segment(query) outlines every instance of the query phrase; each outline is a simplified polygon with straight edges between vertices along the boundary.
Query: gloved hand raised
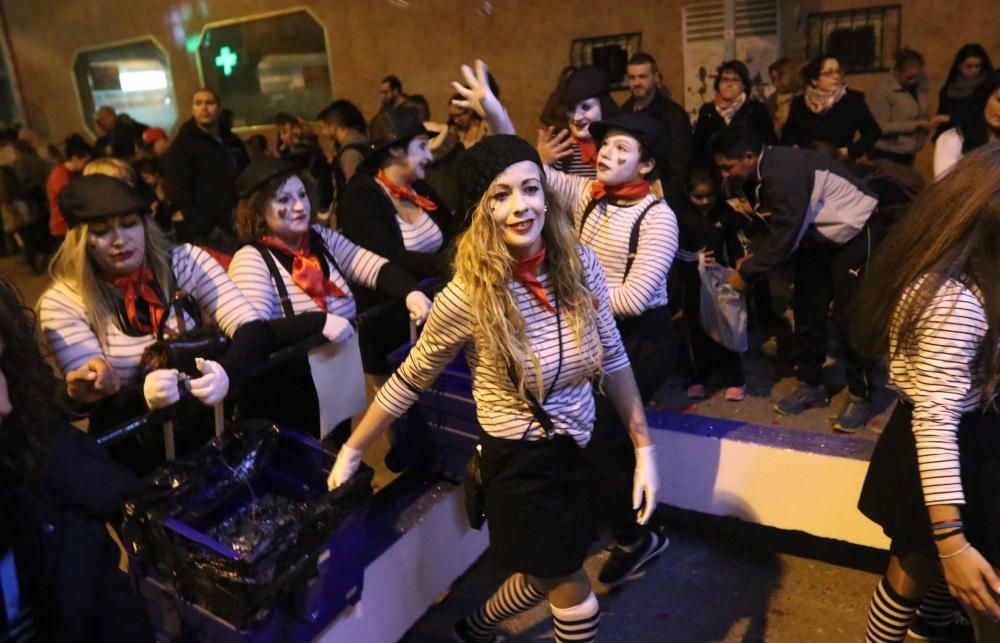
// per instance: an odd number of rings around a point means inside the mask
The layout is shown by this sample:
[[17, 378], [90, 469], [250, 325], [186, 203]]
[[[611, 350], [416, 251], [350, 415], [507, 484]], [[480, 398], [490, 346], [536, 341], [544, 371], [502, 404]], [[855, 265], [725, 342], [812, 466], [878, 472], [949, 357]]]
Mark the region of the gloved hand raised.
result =
[[636, 462], [633, 485], [633, 509], [638, 512], [637, 520], [640, 524], [644, 524], [648, 521], [656, 507], [656, 496], [659, 486], [659, 480], [656, 462], [655, 445], [635, 448]]
[[351, 338], [354, 334], [354, 329], [350, 321], [343, 317], [332, 314], [327, 314], [325, 323], [322, 332], [323, 336], [332, 343], [336, 343], [345, 341]]
[[178, 371], [174, 369], [157, 369], [147, 374], [144, 381], [143, 388], [144, 397], [149, 408], [155, 410], [167, 407], [177, 402], [180, 397], [178, 382]]
[[358, 468], [361, 461], [362, 452], [345, 444], [341, 448], [338, 454], [335, 462], [328, 477], [328, 489], [333, 490], [351, 478]]
[[229, 384], [228, 375], [223, 367], [217, 362], [200, 358], [195, 359], [196, 366], [203, 376], [189, 382], [192, 395], [207, 406], [214, 406], [223, 401], [228, 392]]
[[419, 326], [423, 324], [429, 314], [432, 304], [430, 299], [420, 291], [414, 290], [407, 295], [405, 301], [411, 319]]

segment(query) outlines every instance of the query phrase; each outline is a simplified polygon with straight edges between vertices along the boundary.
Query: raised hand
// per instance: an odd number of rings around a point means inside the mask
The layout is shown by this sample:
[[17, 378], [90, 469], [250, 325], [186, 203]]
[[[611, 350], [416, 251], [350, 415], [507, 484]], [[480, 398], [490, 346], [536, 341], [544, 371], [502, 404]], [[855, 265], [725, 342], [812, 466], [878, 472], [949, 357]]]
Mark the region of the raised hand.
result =
[[572, 155], [572, 142], [570, 132], [564, 128], [556, 135], [553, 126], [546, 129], [539, 129], [536, 144], [536, 148], [541, 160], [544, 165], [552, 165], [561, 159]]
[[509, 117], [499, 99], [493, 94], [488, 81], [488, 69], [484, 61], [476, 59], [474, 69], [466, 64], [459, 67], [466, 84], [452, 81], [452, 87], [464, 98], [452, 100], [452, 104], [465, 109], [471, 109], [485, 119], [492, 134], [514, 134], [514, 129]]

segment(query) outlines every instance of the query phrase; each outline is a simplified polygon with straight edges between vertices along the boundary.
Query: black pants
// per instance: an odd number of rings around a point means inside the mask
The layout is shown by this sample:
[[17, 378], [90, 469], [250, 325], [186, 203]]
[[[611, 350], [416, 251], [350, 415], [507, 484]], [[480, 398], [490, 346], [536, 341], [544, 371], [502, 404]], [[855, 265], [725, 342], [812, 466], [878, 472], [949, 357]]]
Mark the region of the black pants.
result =
[[[684, 315], [690, 343], [692, 367], [691, 384], [704, 384], [716, 373], [725, 387], [738, 387], [745, 384], [742, 358], [740, 354], [730, 350], [716, 342], [704, 332], [700, 322], [701, 281], [696, 265], [685, 266], [681, 274], [684, 285]], [[769, 300], [769, 290], [764, 290]]]
[[875, 239], [871, 229], [867, 226], [847, 244], [840, 246], [809, 238], [802, 241], [797, 252], [793, 302], [796, 344], [795, 357], [796, 374], [799, 381], [816, 387], [823, 384], [823, 366], [827, 353], [827, 326], [832, 304], [832, 315], [839, 337], [841, 350], [845, 358], [848, 388], [851, 394], [868, 399], [870, 392], [870, 365], [850, 345], [847, 330], [849, 320], [845, 311], [864, 274]]
[[[634, 447], [610, 400], [595, 391], [596, 415], [593, 435], [583, 454], [589, 465], [594, 498], [601, 518], [609, 523], [617, 542], [627, 544], [635, 542], [642, 535], [642, 527], [636, 523], [636, 515], [632, 508], [632, 493], [635, 464]], [[649, 401], [672, 370], [677, 357], [677, 342], [667, 306], [649, 310], [639, 317], [618, 320], [618, 326], [638, 387], [643, 404]]]

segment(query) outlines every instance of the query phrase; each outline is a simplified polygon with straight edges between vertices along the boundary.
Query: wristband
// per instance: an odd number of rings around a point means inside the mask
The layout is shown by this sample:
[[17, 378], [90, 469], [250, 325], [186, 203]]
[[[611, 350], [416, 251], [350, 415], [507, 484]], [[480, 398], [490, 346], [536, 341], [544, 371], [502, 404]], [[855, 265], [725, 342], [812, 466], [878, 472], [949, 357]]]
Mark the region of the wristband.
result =
[[947, 539], [955, 535], [962, 534], [963, 530], [960, 528], [938, 534], [933, 534], [932, 538], [935, 542], [939, 542]]
[[950, 528], [955, 527], [961, 528], [963, 524], [962, 520], [958, 519], [959, 520], [952, 520], [936, 522], [931, 524], [932, 531]]
[[942, 555], [939, 554], [939, 559], [946, 559], [951, 558], [957, 556], [962, 553], [971, 548], [971, 543], [966, 543], [966, 544], [953, 553]]

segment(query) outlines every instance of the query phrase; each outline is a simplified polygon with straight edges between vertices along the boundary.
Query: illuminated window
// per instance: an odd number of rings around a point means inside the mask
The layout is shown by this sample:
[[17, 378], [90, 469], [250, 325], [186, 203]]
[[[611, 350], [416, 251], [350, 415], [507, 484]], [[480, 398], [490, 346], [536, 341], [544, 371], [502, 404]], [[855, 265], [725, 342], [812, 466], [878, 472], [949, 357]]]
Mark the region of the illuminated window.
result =
[[276, 113], [285, 112], [310, 119], [331, 101], [332, 91], [325, 33], [320, 23], [307, 11], [300, 10], [288, 13], [248, 18], [206, 25], [198, 49], [198, 61], [203, 84], [219, 93], [224, 108], [233, 110], [235, 126], [269, 124]]
[[119, 114], [126, 114], [134, 120], [149, 126], [158, 126], [170, 131], [178, 117], [169, 62], [166, 54], [151, 37], [136, 41], [78, 52], [74, 60], [74, 73], [84, 121], [91, 129], [95, 129], [95, 114], [98, 107], [105, 105], [111, 106]]

